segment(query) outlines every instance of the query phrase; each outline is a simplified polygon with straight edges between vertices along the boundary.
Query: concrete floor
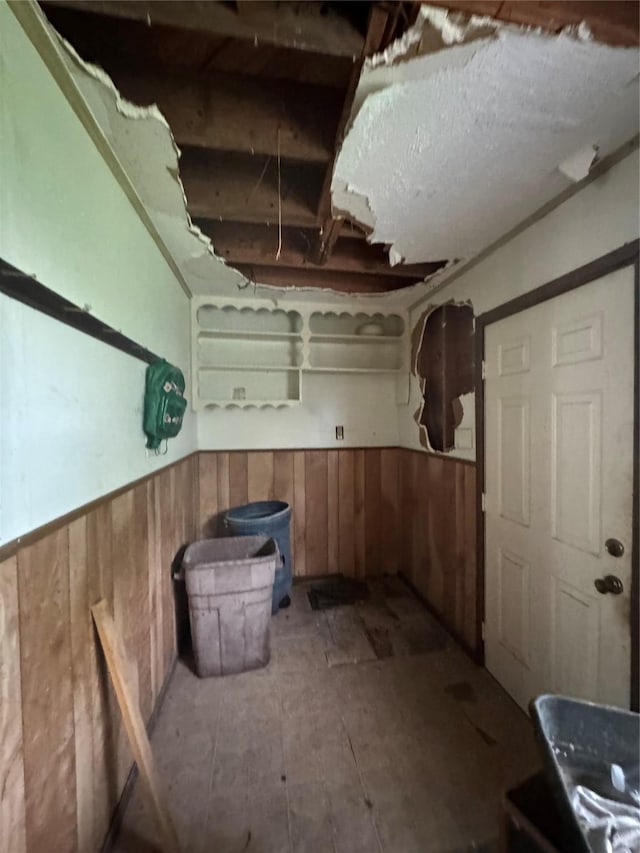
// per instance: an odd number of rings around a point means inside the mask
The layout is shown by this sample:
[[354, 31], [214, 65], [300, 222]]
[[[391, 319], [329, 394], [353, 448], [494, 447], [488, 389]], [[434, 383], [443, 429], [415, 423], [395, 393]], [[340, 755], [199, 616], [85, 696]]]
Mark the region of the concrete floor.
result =
[[[323, 612], [311, 611], [304, 586], [294, 587], [292, 606], [272, 619], [272, 659], [267, 669], [219, 679], [199, 680], [183, 662], [177, 665], [152, 738], [154, 754], [169, 787], [171, 809], [185, 853], [398, 853], [494, 850], [501, 793], [537, 768], [538, 758], [529, 721], [483, 669], [478, 668], [447, 636], [399, 580], [387, 578], [373, 583], [370, 602]], [[153, 831], [138, 785], [128, 807], [116, 848], [119, 853], [153, 851]]]

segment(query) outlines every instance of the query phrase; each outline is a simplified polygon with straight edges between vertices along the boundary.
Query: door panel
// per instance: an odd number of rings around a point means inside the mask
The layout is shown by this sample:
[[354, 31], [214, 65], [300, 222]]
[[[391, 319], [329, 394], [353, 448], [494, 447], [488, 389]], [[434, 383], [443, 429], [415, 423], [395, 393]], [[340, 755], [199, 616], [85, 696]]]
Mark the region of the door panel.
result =
[[499, 432], [498, 512], [502, 518], [527, 526], [529, 525], [530, 469], [530, 411], [528, 398], [506, 398], [499, 400], [498, 426]]
[[[486, 383], [485, 388], [485, 651], [487, 667], [523, 707], [541, 691], [557, 691], [627, 707], [629, 702], [630, 632], [629, 623], [632, 531], [634, 268], [628, 267], [489, 326], [485, 330]], [[593, 582], [612, 573], [625, 585], [622, 595], [598, 594]], [[622, 558], [611, 557], [603, 545], [609, 536], [620, 540], [626, 548]]]
[[601, 440], [601, 393], [596, 391], [585, 394], [552, 394], [552, 435], [551, 458], [552, 469], [551, 500], [551, 533], [554, 538], [581, 550], [598, 555], [600, 549], [601, 491], [601, 463], [603, 450]]

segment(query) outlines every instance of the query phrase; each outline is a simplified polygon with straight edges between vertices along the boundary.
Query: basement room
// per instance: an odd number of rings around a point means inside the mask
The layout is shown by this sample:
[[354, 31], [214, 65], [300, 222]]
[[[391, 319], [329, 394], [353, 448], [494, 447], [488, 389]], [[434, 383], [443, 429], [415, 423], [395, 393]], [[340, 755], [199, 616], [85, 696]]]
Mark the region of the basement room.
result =
[[640, 368], [640, 4], [632, 0], [601, 2], [318, 0], [0, 0], [0, 853], [638, 853], [640, 846], [639, 372]]

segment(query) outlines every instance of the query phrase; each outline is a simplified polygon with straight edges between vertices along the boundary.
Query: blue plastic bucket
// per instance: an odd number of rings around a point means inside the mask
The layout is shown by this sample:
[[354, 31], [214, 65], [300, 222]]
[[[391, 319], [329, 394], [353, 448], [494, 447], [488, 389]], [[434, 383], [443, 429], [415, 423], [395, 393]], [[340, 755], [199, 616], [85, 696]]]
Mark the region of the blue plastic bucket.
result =
[[285, 501], [259, 501], [234, 508], [226, 512], [225, 524], [233, 535], [263, 535], [271, 537], [276, 540], [281, 558], [281, 565], [276, 568], [272, 600], [272, 615], [277, 612], [282, 602], [291, 592], [293, 568], [291, 558], [290, 530], [291, 508]]

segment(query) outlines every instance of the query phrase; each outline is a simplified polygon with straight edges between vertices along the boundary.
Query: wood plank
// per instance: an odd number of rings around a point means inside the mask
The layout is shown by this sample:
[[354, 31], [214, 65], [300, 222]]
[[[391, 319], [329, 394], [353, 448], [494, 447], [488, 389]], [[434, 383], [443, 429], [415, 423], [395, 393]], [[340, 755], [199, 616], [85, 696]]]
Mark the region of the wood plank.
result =
[[12, 557], [0, 564], [0, 641], [2, 649], [2, 662], [0, 672], [0, 853], [26, 853], [25, 808], [25, 791], [21, 697], [20, 647], [18, 599], [17, 558]]
[[177, 500], [175, 475], [176, 468], [172, 468], [161, 475], [160, 492], [162, 551], [162, 562], [160, 567], [161, 589], [163, 604], [163, 647], [164, 657], [163, 680], [171, 668], [176, 652], [176, 637], [173, 583], [171, 576], [171, 566], [179, 546], [175, 520], [174, 508]]
[[121, 94], [134, 103], [144, 105], [156, 104], [167, 120], [178, 147], [189, 146], [221, 151], [240, 152], [249, 155], [266, 155], [277, 159], [279, 150], [281, 158], [325, 164], [331, 156], [333, 149], [334, 129], [340, 113], [340, 95], [334, 88], [304, 84], [288, 80], [280, 80], [275, 88], [272, 81], [254, 76], [210, 72], [204, 77], [131, 72], [128, 68], [119, 66], [111, 59], [106, 65]]
[[[93, 802], [94, 806], [93, 839], [94, 850], [101, 845], [119, 794], [116, 788], [115, 740], [116, 730], [112, 715], [114, 697], [110, 690], [106, 665], [93, 627], [90, 633], [89, 648], [93, 758]], [[113, 570], [111, 540], [111, 502], [99, 506], [87, 515], [87, 577], [89, 606], [103, 597], [113, 601]]]
[[465, 488], [465, 466], [455, 465], [453, 474], [455, 478], [455, 538], [454, 542], [455, 558], [451, 567], [455, 569], [454, 608], [454, 622], [456, 631], [460, 636], [464, 636], [464, 603], [466, 547]]
[[295, 539], [293, 544], [294, 552], [293, 560], [294, 564], [294, 575], [303, 577], [307, 572], [306, 547], [306, 489], [305, 456], [304, 451], [295, 451], [293, 455], [294, 459], [294, 497]]
[[271, 266], [261, 265], [233, 264], [249, 280], [259, 284], [268, 284], [281, 287], [304, 287], [330, 289], [340, 292], [359, 293], [380, 293], [399, 290], [423, 279], [400, 278], [391, 274], [387, 275], [349, 272], [339, 272], [330, 270], [306, 268], [302, 269], [280, 266], [275, 263]]
[[147, 558], [148, 590], [149, 604], [149, 628], [151, 667], [151, 687], [154, 707], [162, 686], [163, 670], [162, 604], [160, 589], [161, 548], [160, 541], [160, 515], [159, 496], [154, 479], [144, 484], [147, 491], [147, 523], [149, 534], [149, 544]]
[[365, 537], [366, 513], [365, 508], [366, 496], [365, 473], [365, 450], [356, 450], [354, 457], [354, 558], [355, 577], [362, 578], [366, 577]]
[[229, 454], [229, 495], [231, 506], [236, 507], [248, 502], [248, 460], [246, 452], [240, 452], [236, 451]]
[[117, 631], [106, 601], [103, 600], [92, 606], [92, 612], [122, 715], [124, 725], [146, 795], [159, 831], [163, 850], [167, 853], [178, 853], [179, 847], [177, 836], [167, 805], [167, 800], [163, 785], [157, 771], [150, 744], [137, 700], [136, 691], [129, 681], [130, 672], [134, 669], [133, 663], [128, 659], [120, 636]]
[[322, 450], [305, 452], [305, 515], [307, 520], [306, 535], [306, 574], [311, 576], [327, 574], [328, 549], [327, 545], [328, 527], [328, 471], [327, 452]]
[[465, 496], [464, 501], [465, 523], [465, 568], [464, 591], [464, 617], [462, 633], [470, 648], [478, 651], [477, 624], [477, 561], [476, 538], [476, 472], [475, 467], [465, 465]]
[[381, 510], [381, 451], [375, 447], [364, 451], [365, 459], [365, 568], [365, 575], [374, 577], [380, 574], [382, 570], [382, 525], [384, 521]]
[[230, 454], [226, 452], [217, 453], [218, 459], [218, 504], [220, 517], [231, 507], [230, 488], [230, 471], [229, 464]]
[[296, 524], [295, 507], [294, 464], [294, 454], [290, 451], [275, 451], [273, 464], [274, 468], [274, 499], [285, 501], [291, 508], [290, 536], [292, 551], [292, 571], [296, 575], [295, 548]]
[[[129, 603], [133, 606], [129, 616], [135, 624], [134, 643], [138, 672], [140, 706], [145, 721], [150, 718], [154, 705], [151, 681], [150, 606], [148, 582], [148, 553], [150, 545], [145, 486], [138, 486], [133, 489], [133, 515], [132, 520], [134, 548], [132, 554], [131, 568], [134, 581], [134, 597]], [[189, 506], [188, 496], [192, 493], [188, 482], [183, 492], [185, 513]], [[190, 461], [181, 466], [184, 473], [189, 473]], [[192, 515], [190, 512], [189, 523]]]
[[381, 449], [380, 464], [381, 496], [381, 547], [382, 571], [388, 573], [396, 573], [400, 567], [401, 526], [400, 491], [400, 448]]
[[354, 451], [348, 449], [338, 451], [338, 492], [339, 514], [338, 520], [339, 530], [339, 571], [348, 576], [355, 576], [355, 473], [354, 468], [355, 460]]
[[340, 451], [330, 449], [327, 453], [327, 509], [328, 513], [327, 532], [327, 573], [334, 573], [339, 571], [339, 492], [338, 459]]
[[180, 159], [180, 174], [187, 198], [189, 211], [196, 224], [207, 234], [215, 233], [211, 222], [238, 222], [241, 228], [248, 223], [277, 226], [280, 216], [283, 227], [311, 229], [315, 227], [315, 206], [319, 185], [317, 171], [311, 163], [302, 165], [287, 161], [281, 164], [280, 194], [278, 190], [278, 171], [274, 171], [272, 161], [263, 156], [231, 154], [186, 147]]
[[[136, 642], [136, 603], [135, 567], [132, 560], [134, 545], [134, 532], [132, 524], [133, 510], [133, 492], [130, 490], [114, 500], [112, 504], [112, 553], [114, 590], [112, 603], [113, 621], [133, 664], [129, 676], [138, 703], [139, 701], [139, 681]], [[112, 721], [116, 728], [115, 742], [117, 775], [116, 780], [117, 789], [121, 790], [126, 781], [133, 759], [124, 727], [120, 722], [119, 716], [115, 715]]]
[[94, 833], [94, 805], [93, 800], [94, 778], [91, 673], [91, 661], [90, 654], [93, 630], [89, 598], [89, 576], [87, 564], [87, 527], [86, 518], [80, 518], [68, 526], [69, 546], [70, 633], [71, 641], [76, 777], [77, 850], [91, 850]]
[[198, 533], [205, 538], [214, 537], [217, 533], [218, 499], [218, 454], [211, 452], [201, 452], [197, 458], [199, 483], [198, 494]]
[[68, 532], [65, 528], [20, 551], [18, 555], [18, 591], [19, 603], [24, 765], [26, 800], [26, 829], [28, 851], [75, 850], [77, 838], [75, 795], [76, 790], [73, 693], [70, 675], [72, 662], [70, 637], [69, 572]]
[[587, 23], [595, 39], [601, 42], [617, 46], [637, 46], [640, 40], [639, 33], [639, 7], [637, 3], [629, 2], [612, 2], [608, 0], [601, 2], [581, 2], [577, 0], [546, 0], [542, 3], [538, 0], [508, 0], [504, 2], [483, 2], [479, 0], [436, 0], [432, 5], [442, 6], [472, 14], [493, 17], [503, 21], [530, 27], [539, 27], [554, 33], [568, 26], [575, 26], [583, 21]]
[[274, 491], [274, 464], [272, 451], [254, 451], [247, 454], [248, 502], [258, 501], [272, 500]]
[[[199, 219], [195, 222], [212, 241], [217, 255], [222, 256], [229, 264], [273, 265], [278, 250], [280, 233], [277, 225], [262, 225]], [[415, 282], [435, 273], [443, 264], [435, 263], [390, 266], [387, 251], [379, 244], [370, 245], [365, 240], [347, 237], [338, 239], [322, 269], [340, 272], [371, 273], [408, 278]], [[312, 257], [309, 248], [318, 233], [305, 229], [287, 227], [282, 230], [282, 243], [278, 262], [278, 266], [317, 269], [318, 265]]]
[[417, 589], [428, 599], [428, 584], [430, 569], [427, 559], [428, 543], [430, 532], [428, 468], [429, 458], [421, 453], [417, 452], [412, 454], [411, 467], [411, 487], [412, 501], [411, 551], [412, 577]]
[[363, 37], [347, 18], [334, 10], [326, 10], [324, 4], [309, 2], [301, 4], [254, 4], [250, 14], [239, 14], [238, 9], [227, 3], [193, 0], [187, 4], [178, 0], [163, 0], [162, 4], [152, 0], [47, 0], [47, 4], [142, 23], [146, 26], [177, 29], [248, 41], [256, 46], [260, 43], [331, 56], [352, 58], [362, 51]]
[[388, 12], [383, 6], [372, 4], [367, 25], [367, 30], [360, 55], [354, 63], [344, 97], [341, 112], [337, 123], [332, 158], [326, 170], [318, 207], [317, 222], [321, 229], [315, 255], [319, 263], [325, 263], [333, 250], [342, 224], [342, 217], [333, 214], [331, 199], [331, 185], [336, 158], [343, 142], [348, 122], [350, 118], [357, 89], [365, 59], [378, 51], [382, 44], [388, 19]]

